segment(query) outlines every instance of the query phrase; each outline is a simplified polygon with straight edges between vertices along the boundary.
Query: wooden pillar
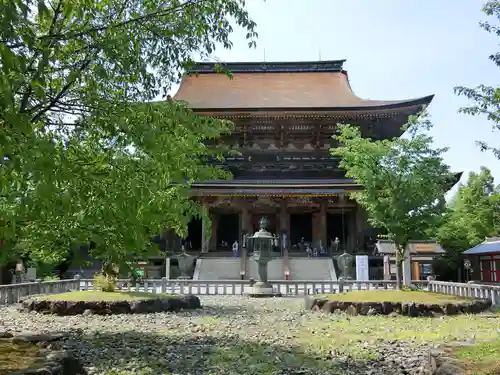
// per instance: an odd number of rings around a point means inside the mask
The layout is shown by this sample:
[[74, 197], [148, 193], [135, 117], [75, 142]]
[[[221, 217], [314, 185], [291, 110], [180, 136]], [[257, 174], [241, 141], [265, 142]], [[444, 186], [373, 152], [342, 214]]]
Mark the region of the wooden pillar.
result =
[[321, 245], [318, 241], [318, 247], [319, 249], [320, 245], [325, 249], [329, 248], [328, 247], [327, 238], [327, 205], [328, 203], [326, 199], [322, 199], [320, 203], [320, 209], [318, 222], [319, 226], [319, 240], [321, 241]]
[[[202, 230], [201, 237], [201, 252], [206, 254], [209, 250], [210, 235], [207, 231], [207, 225], [206, 220], [203, 216], [202, 219], [202, 225], [201, 232]], [[209, 209], [207, 204], [203, 202], [203, 208], [207, 216], [208, 214], [209, 216]]]
[[413, 261], [412, 264], [413, 265], [412, 280], [420, 280], [420, 263], [417, 261]]
[[218, 246], [217, 232], [218, 222], [218, 215], [215, 211], [210, 214], [212, 225], [211, 232], [210, 245], [210, 249], [213, 250], [217, 250]]
[[283, 233], [286, 233], [286, 242], [288, 242], [284, 245], [288, 248], [290, 241], [290, 216], [288, 212], [288, 206], [286, 201], [282, 201], [280, 206], [279, 219], [279, 224], [278, 233], [277, 233], [280, 238], [280, 242], [282, 247], [283, 247], [282, 240], [283, 242]]
[[288, 236], [289, 232], [289, 217], [287, 203], [285, 200], [284, 202], [282, 202], [280, 206], [279, 225], [279, 230], [282, 232], [286, 232]]
[[359, 248], [358, 250], [365, 251], [364, 237], [365, 217], [365, 213], [363, 209], [359, 206], [357, 206], [356, 209], [355, 213], [356, 217], [355, 221], [356, 223], [356, 241]]
[[252, 226], [251, 217], [248, 207], [244, 206], [243, 206], [241, 211], [240, 214], [240, 224], [241, 230], [242, 232], [246, 232], [248, 234], [252, 234], [253, 230]]

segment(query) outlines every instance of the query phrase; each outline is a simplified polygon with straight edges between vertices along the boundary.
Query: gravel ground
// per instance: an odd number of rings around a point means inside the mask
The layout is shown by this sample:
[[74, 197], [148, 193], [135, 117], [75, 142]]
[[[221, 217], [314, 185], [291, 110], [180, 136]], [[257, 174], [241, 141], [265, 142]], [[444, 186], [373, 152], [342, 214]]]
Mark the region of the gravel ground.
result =
[[[53, 332], [68, 331], [71, 335], [60, 344], [65, 348], [73, 350], [87, 366], [91, 374], [120, 375], [124, 374], [219, 375], [265, 375], [350, 374], [389, 375], [420, 374], [422, 363], [431, 344], [419, 344], [410, 337], [405, 341], [390, 339], [370, 331], [353, 336], [348, 331], [350, 324], [355, 324], [348, 316], [334, 314], [326, 315], [303, 311], [303, 298], [253, 299], [231, 296], [203, 296], [202, 301], [203, 309], [191, 312], [140, 315], [84, 316], [59, 317], [34, 313], [21, 313], [14, 307], [0, 308], [0, 329], [18, 332]], [[385, 317], [361, 317], [365, 319], [400, 319]], [[327, 329], [336, 326], [334, 334]]]

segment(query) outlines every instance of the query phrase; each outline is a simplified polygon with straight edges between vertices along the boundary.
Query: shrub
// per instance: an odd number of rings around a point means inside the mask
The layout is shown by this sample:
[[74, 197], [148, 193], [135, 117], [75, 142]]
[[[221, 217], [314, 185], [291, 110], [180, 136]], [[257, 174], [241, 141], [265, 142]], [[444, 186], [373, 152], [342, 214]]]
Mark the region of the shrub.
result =
[[94, 277], [93, 281], [93, 285], [95, 289], [100, 290], [104, 292], [114, 292], [116, 288], [117, 284], [117, 280], [116, 277], [110, 276], [105, 275], [101, 273], [102, 274], [96, 274]]
[[50, 274], [48, 275], [47, 275], [42, 279], [45, 281], [53, 281], [60, 280], [60, 277], [58, 275]]

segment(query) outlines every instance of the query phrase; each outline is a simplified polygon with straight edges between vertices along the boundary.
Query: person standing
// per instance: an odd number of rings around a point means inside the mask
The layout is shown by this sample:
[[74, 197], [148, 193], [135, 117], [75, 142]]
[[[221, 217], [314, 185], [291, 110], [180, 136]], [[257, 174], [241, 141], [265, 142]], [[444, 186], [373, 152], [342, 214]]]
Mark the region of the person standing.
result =
[[238, 257], [239, 249], [239, 245], [237, 240], [236, 239], [232, 245], [233, 256], [236, 257]]

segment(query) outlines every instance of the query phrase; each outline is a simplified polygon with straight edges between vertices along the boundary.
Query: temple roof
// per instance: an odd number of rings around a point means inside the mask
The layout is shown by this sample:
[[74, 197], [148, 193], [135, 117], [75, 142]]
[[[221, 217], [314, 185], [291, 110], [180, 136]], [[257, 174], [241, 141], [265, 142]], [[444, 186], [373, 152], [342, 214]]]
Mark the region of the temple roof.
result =
[[[436, 254], [444, 254], [445, 250], [435, 241], [409, 241], [407, 246], [411, 254], [433, 253]], [[395, 244], [391, 241], [385, 240], [378, 240], [375, 245], [378, 253], [383, 254], [391, 255], [396, 253], [396, 248]]]
[[[213, 180], [196, 182], [192, 184], [193, 188], [201, 189], [210, 188], [208, 189], [229, 188], [256, 188], [260, 189], [273, 188], [311, 188], [316, 189], [347, 188], [351, 190], [361, 187], [356, 183], [354, 179], [348, 178], [321, 178], [299, 179], [263, 179], [241, 178], [233, 178], [235, 179], [223, 180]], [[451, 189], [461, 178], [462, 172], [454, 173], [453, 178], [449, 183], [448, 189]]]
[[351, 179], [276, 179], [272, 180], [256, 179], [235, 179], [231, 180], [216, 180], [199, 182], [192, 185], [195, 191], [206, 192], [210, 195], [227, 194], [245, 194], [249, 195], [272, 194], [290, 194], [303, 195], [326, 196], [341, 194], [351, 190], [356, 190], [361, 187]]
[[350, 86], [347, 74], [342, 68], [344, 60], [303, 62], [287, 62], [269, 63], [265, 62], [249, 63], [228, 63], [220, 65], [223, 69], [231, 72], [232, 78], [228, 77], [225, 73], [217, 73], [217, 63], [200, 63], [184, 77], [174, 99], [186, 101], [194, 110], [293, 110], [320, 110], [327, 111], [376, 110], [393, 109], [426, 105], [431, 102], [433, 95], [410, 100], [370, 100], [357, 97], [353, 92]]
[[479, 244], [472, 248], [463, 252], [464, 255], [472, 255], [487, 254], [500, 253], [500, 238], [496, 237], [494, 238], [489, 238], [485, 241], [484, 242]]

